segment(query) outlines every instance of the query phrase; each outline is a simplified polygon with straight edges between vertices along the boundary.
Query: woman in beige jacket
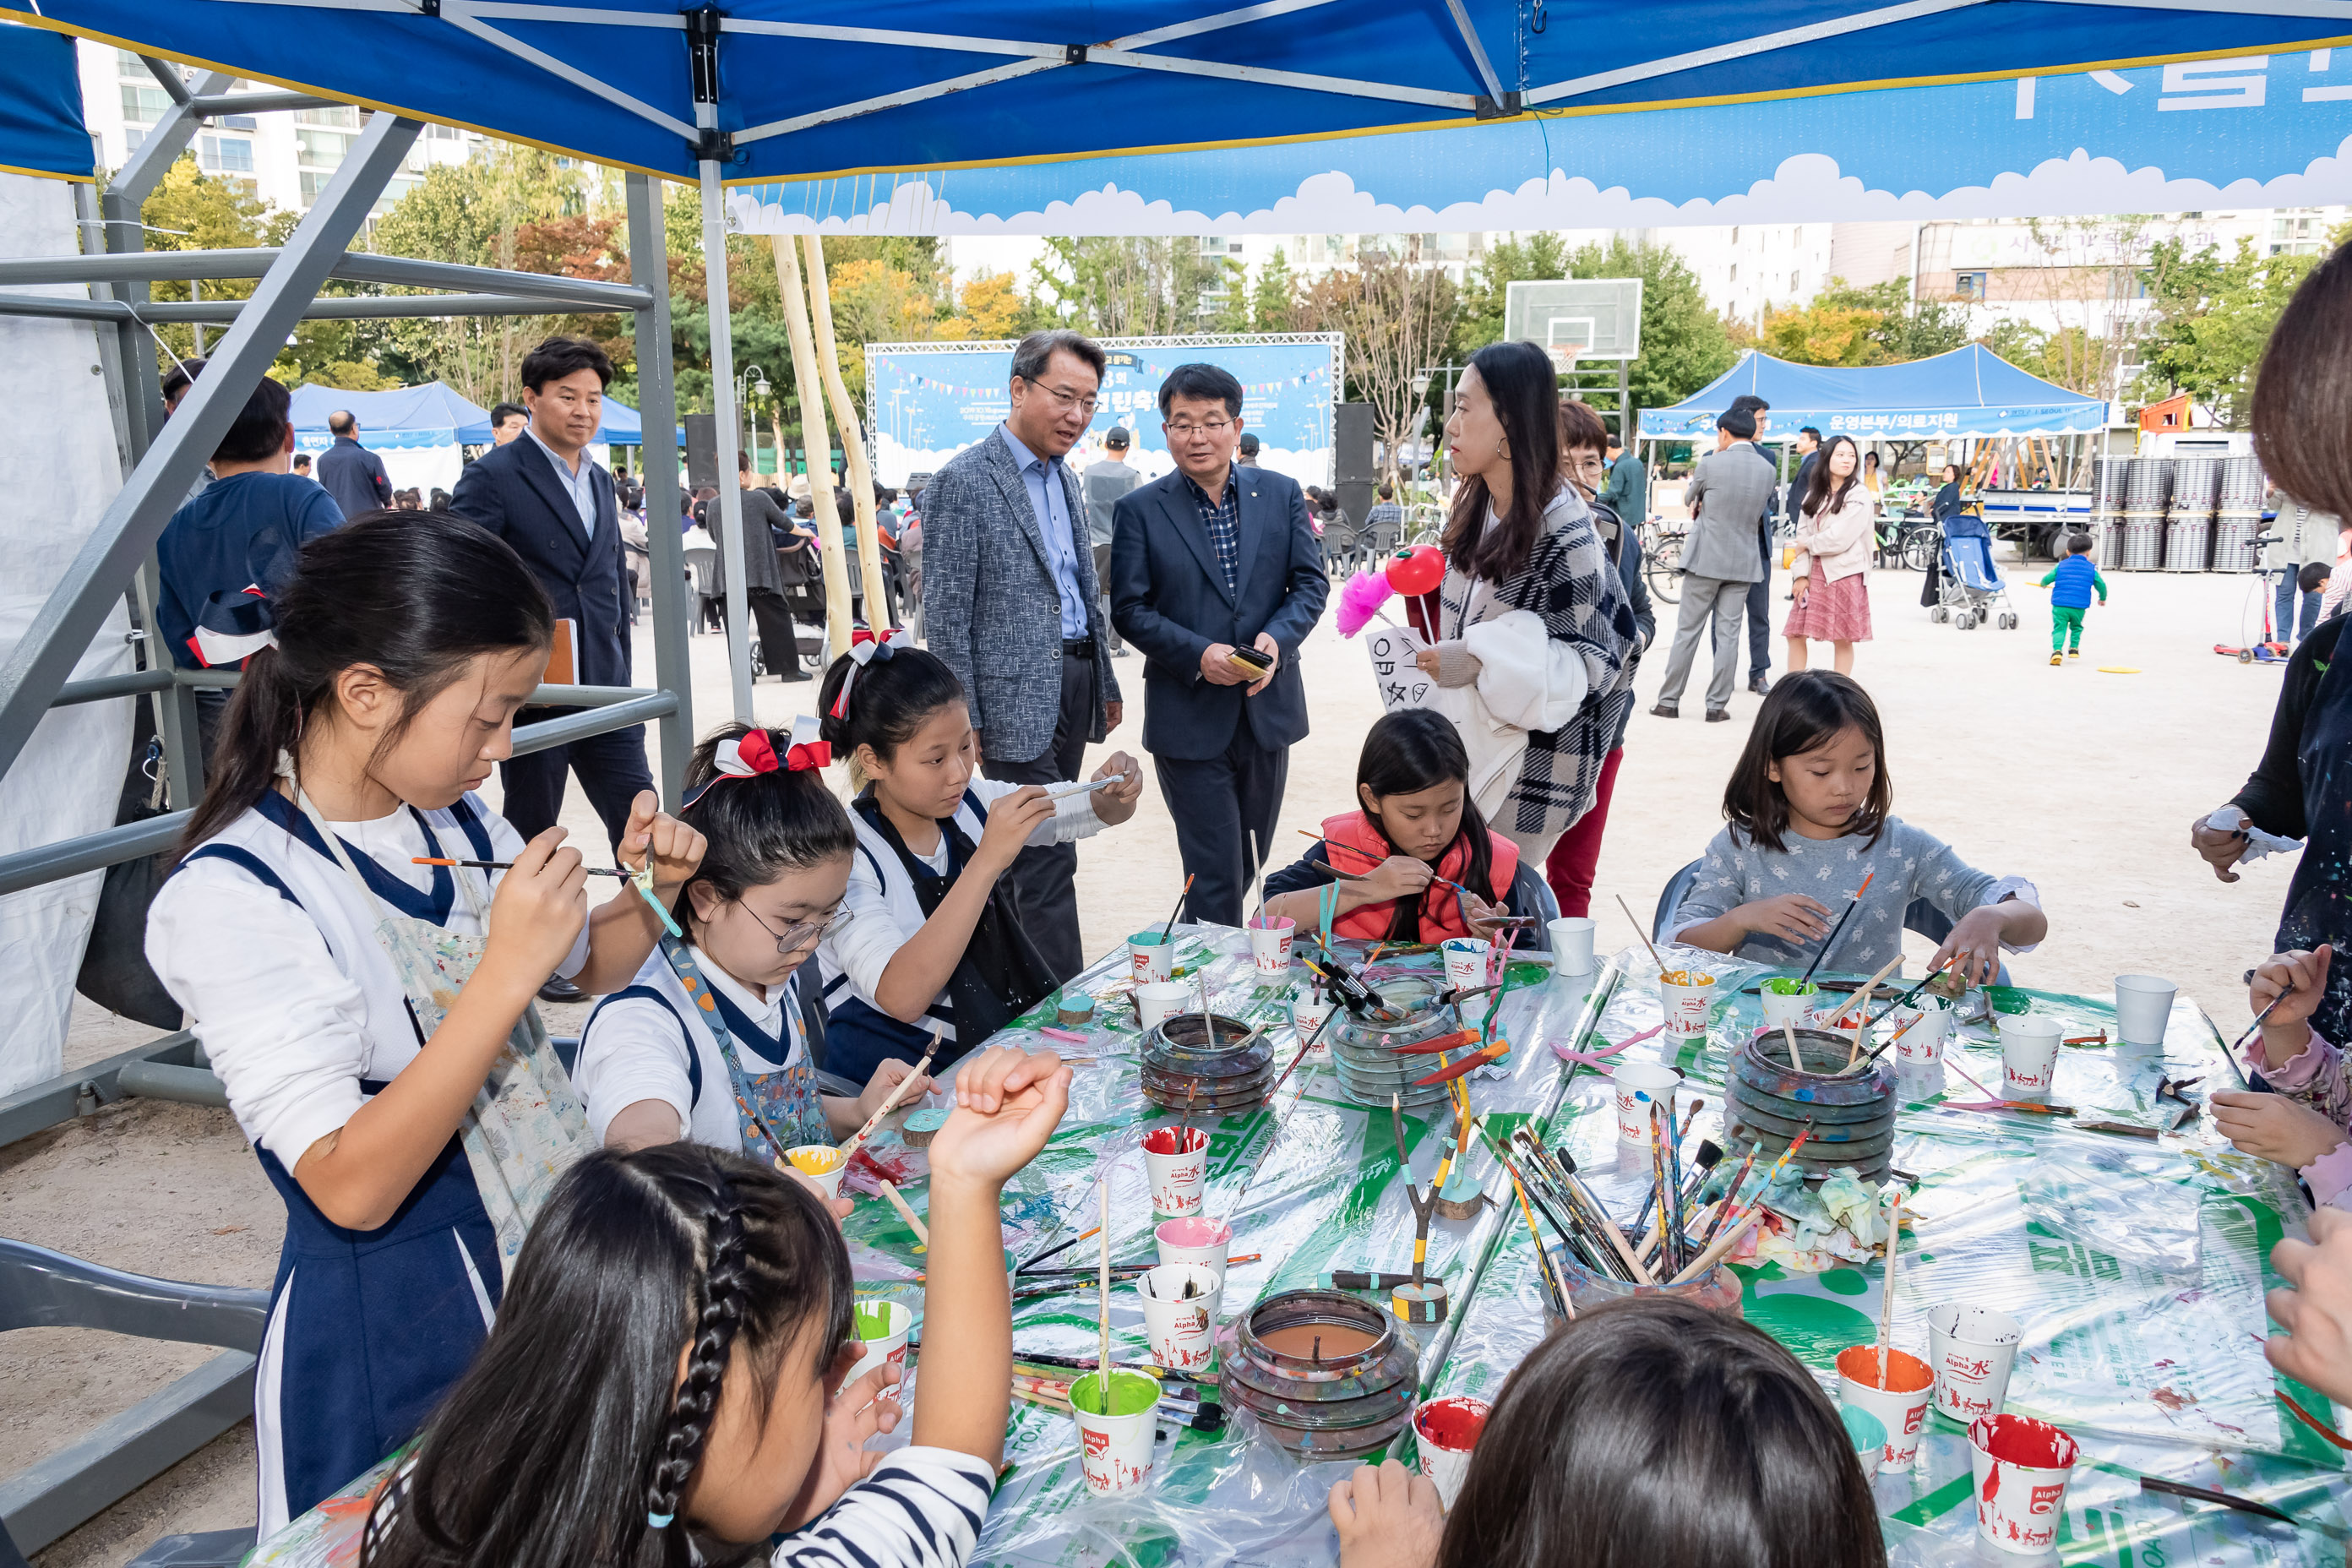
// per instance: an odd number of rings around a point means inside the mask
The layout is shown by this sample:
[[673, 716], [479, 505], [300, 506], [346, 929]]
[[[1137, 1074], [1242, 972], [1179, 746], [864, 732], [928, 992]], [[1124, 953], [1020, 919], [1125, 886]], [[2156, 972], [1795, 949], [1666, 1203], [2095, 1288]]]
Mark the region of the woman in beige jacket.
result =
[[1874, 542], [1876, 501], [1861, 479], [1859, 450], [1849, 436], [1834, 437], [1814, 464], [1801, 506], [1792, 568], [1794, 606], [1784, 627], [1789, 670], [1807, 668], [1807, 640], [1832, 641], [1835, 671], [1851, 675], [1854, 643], [1872, 639], [1866, 576]]

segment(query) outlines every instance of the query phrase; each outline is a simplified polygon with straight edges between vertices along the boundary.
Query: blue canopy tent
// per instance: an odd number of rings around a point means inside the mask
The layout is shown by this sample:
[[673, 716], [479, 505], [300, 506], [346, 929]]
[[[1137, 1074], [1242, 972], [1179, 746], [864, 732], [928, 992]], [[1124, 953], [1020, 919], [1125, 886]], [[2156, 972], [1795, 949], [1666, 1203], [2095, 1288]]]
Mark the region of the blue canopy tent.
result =
[[1711, 440], [1717, 417], [1741, 395], [1759, 395], [1768, 403], [1774, 438], [1786, 438], [1808, 425], [1829, 436], [1846, 433], [1860, 441], [2081, 434], [2104, 428], [2109, 405], [2020, 370], [1979, 343], [1908, 363], [1864, 367], [1826, 367], [1797, 364], [1752, 351], [1717, 380], [1672, 407], [1641, 410], [1638, 438], [1650, 441]]
[[95, 171], [94, 143], [84, 125], [82, 100], [71, 39], [29, 28], [12, 27], [0, 36], [0, 172], [70, 180], [90, 180]]

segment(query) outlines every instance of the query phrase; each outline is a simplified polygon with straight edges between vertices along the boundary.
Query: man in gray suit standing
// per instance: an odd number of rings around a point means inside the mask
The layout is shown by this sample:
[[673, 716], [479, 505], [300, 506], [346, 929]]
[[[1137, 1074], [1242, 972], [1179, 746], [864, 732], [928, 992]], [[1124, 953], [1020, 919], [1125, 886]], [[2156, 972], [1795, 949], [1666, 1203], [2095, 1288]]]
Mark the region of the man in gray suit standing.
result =
[[[984, 775], [996, 780], [1040, 784], [1077, 779], [1086, 745], [1102, 739], [1122, 721], [1120, 692], [1111, 669], [1084, 497], [1064, 458], [1091, 423], [1106, 359], [1099, 346], [1074, 331], [1032, 332], [1016, 346], [1009, 384], [1009, 414], [995, 431], [947, 461], [922, 493], [926, 643], [964, 685]], [[1074, 892], [1075, 844], [1025, 847], [1009, 876], [1028, 933], [1056, 976], [1066, 981], [1086, 964]]]
[[1713, 669], [1706, 694], [1706, 721], [1725, 721], [1738, 660], [1739, 626], [1749, 585], [1759, 580], [1762, 565], [1756, 544], [1757, 521], [1769, 507], [1778, 480], [1774, 466], [1752, 443], [1757, 429], [1753, 415], [1734, 408], [1717, 418], [1717, 451], [1701, 459], [1686, 487], [1685, 500], [1693, 510], [1693, 522], [1683, 550], [1680, 614], [1658, 701], [1650, 711], [1657, 717], [1675, 719], [1701, 635], [1713, 626]]

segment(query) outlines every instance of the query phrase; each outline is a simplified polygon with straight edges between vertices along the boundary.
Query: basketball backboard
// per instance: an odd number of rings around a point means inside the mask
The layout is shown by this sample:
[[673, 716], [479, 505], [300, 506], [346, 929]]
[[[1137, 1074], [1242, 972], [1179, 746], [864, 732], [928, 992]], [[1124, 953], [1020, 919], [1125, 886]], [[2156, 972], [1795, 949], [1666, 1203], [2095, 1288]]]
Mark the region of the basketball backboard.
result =
[[1636, 279], [1515, 281], [1507, 286], [1505, 337], [1532, 341], [1552, 352], [1557, 363], [1566, 362], [1571, 350], [1577, 361], [1627, 361], [1639, 356], [1643, 280]]

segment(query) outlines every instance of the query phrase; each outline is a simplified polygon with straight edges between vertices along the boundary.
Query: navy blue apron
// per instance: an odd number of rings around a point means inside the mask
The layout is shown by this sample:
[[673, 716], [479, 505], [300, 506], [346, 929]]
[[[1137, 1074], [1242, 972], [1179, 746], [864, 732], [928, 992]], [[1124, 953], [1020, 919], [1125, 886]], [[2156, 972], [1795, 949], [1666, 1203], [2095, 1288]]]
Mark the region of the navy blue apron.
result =
[[2338, 961], [2331, 965], [2326, 994], [2309, 1022], [2321, 1036], [2340, 1045], [2352, 1037], [2352, 963], [2344, 962], [2346, 946], [2352, 942], [2352, 647], [2339, 646], [2339, 656], [2325, 667], [2306, 710], [2298, 749], [2298, 772], [2304, 796], [2307, 841], [2294, 875], [2276, 936], [2277, 951], [2311, 950], [2326, 942], [2337, 944]]

